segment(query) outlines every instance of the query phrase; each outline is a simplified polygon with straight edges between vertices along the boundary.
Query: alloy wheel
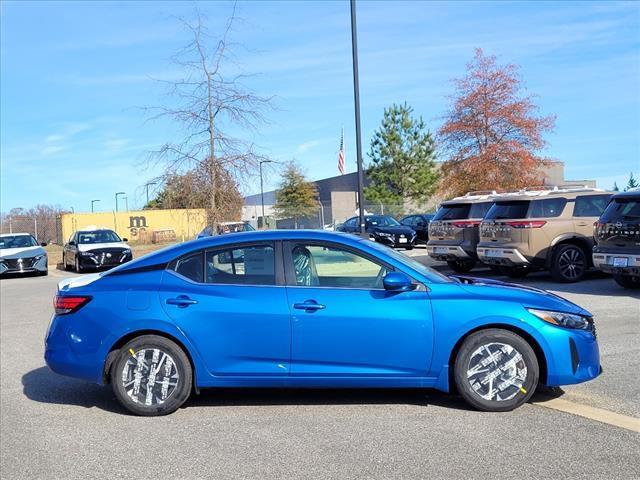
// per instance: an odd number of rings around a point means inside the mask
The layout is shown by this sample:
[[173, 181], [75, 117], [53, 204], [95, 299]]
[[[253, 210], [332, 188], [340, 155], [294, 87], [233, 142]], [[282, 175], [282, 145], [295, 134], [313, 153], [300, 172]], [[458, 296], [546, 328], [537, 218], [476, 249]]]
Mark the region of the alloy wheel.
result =
[[561, 273], [568, 279], [575, 279], [581, 277], [585, 270], [585, 261], [583, 252], [577, 248], [570, 248], [562, 252], [558, 259], [558, 266]]
[[128, 396], [133, 402], [146, 406], [160, 405], [166, 402], [176, 390], [180, 381], [180, 376], [174, 359], [166, 352], [158, 348], [149, 348], [136, 351], [129, 350], [130, 356], [123, 368], [121, 377], [122, 385]]
[[523, 386], [527, 377], [527, 366], [521, 353], [511, 345], [497, 342], [481, 345], [471, 354], [467, 368], [467, 379], [473, 390], [477, 395], [486, 400], [501, 402], [512, 399], [520, 392], [525, 393]]

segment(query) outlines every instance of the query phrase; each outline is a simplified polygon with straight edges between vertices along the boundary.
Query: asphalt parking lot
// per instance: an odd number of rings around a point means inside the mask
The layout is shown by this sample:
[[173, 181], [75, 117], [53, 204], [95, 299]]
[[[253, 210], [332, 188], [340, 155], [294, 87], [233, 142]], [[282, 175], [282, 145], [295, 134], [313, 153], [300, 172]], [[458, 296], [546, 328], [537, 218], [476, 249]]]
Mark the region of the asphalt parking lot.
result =
[[[640, 467], [640, 434], [632, 430], [640, 415], [640, 295], [619, 288], [610, 278], [593, 272], [585, 282], [569, 285], [554, 284], [546, 274], [533, 274], [518, 282], [549, 289], [589, 309], [596, 318], [604, 374], [593, 382], [565, 388], [551, 396], [538, 394], [532, 402], [513, 412], [495, 414], [472, 411], [458, 398], [432, 391], [403, 390], [383, 391], [361, 390], [239, 390], [205, 391], [169, 417], [141, 418], [128, 415], [118, 406], [110, 389], [56, 375], [43, 362], [43, 343], [57, 281], [71, 274], [53, 269], [48, 277], [16, 278], [0, 280], [0, 340], [1, 380], [0, 403], [0, 477], [5, 478], [243, 478], [514, 478], [637, 478]], [[419, 249], [411, 254], [428, 263]], [[490, 275], [486, 269], [476, 273]]]

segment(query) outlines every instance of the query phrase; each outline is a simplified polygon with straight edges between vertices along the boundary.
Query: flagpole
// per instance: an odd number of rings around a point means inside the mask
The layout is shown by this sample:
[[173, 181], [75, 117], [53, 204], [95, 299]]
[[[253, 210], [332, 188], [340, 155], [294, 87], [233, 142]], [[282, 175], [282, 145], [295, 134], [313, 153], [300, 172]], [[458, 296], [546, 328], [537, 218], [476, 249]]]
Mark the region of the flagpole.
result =
[[351, 14], [352, 53], [353, 67], [354, 98], [355, 114], [356, 142], [357, 177], [358, 181], [358, 204], [360, 232], [362, 236], [366, 235], [364, 215], [364, 205], [363, 186], [364, 180], [361, 150], [361, 136], [360, 113], [359, 84], [358, 61], [357, 41], [356, 18], [356, 11], [355, 0], [350, 0]]

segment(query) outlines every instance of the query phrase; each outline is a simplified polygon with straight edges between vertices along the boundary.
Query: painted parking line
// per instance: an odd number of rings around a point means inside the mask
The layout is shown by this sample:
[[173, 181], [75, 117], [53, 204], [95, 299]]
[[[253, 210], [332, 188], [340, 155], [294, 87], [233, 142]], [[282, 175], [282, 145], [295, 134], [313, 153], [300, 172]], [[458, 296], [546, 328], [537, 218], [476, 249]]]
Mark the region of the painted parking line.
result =
[[539, 406], [579, 416], [603, 423], [635, 432], [640, 434], [640, 418], [633, 417], [595, 407], [585, 405], [560, 398], [546, 397], [541, 397], [539, 401], [534, 401], [533, 404]]

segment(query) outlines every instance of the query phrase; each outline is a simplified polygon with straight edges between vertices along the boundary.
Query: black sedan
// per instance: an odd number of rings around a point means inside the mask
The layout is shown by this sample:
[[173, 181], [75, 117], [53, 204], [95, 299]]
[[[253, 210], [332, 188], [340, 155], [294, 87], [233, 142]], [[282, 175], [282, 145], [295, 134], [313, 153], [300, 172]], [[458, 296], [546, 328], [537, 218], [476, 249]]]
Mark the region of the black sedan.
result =
[[400, 223], [405, 226], [412, 228], [416, 233], [417, 238], [416, 242], [420, 241], [426, 244], [429, 239], [428, 236], [428, 232], [429, 224], [435, 215], [436, 214], [415, 214], [406, 216], [400, 220]]
[[106, 229], [77, 231], [71, 237], [68, 243], [64, 246], [62, 263], [66, 270], [73, 269], [79, 273], [88, 270], [93, 270], [112, 267], [128, 262], [132, 259], [132, 253], [130, 247], [125, 243], [127, 239], [121, 239], [114, 231]]
[[[391, 247], [402, 247], [409, 250], [415, 246], [416, 234], [412, 228], [402, 225], [394, 218], [388, 215], [365, 215], [365, 228], [371, 239], [375, 241]], [[359, 234], [359, 217], [352, 217], [342, 224], [337, 230], [349, 233]]]

